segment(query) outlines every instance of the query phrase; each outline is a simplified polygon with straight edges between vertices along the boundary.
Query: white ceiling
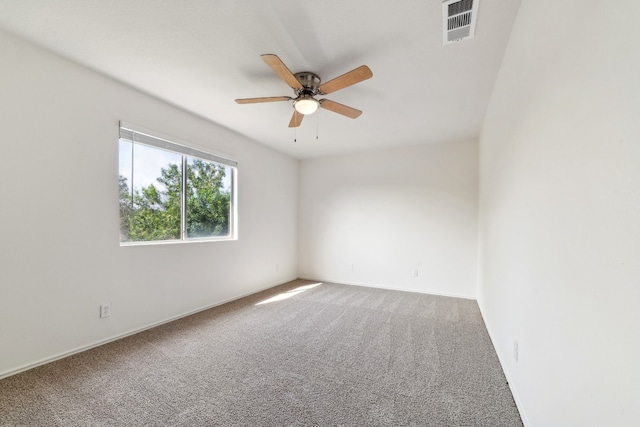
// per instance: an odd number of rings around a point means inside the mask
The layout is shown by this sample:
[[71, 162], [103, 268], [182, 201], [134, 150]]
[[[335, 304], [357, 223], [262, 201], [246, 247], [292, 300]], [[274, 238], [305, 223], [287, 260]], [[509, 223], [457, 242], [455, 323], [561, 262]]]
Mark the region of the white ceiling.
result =
[[[73, 60], [287, 154], [300, 159], [391, 147], [453, 141], [477, 137], [518, 8], [521, 0], [480, 0], [475, 38], [446, 46], [442, 44], [441, 0], [412, 0], [392, 1], [370, 0], [185, 0], [0, 0], [0, 28], [19, 35]], [[276, 53], [293, 72], [310, 71], [317, 73], [325, 82], [365, 63], [373, 72], [373, 78], [331, 94], [325, 97], [364, 111], [355, 121], [322, 109], [317, 116], [307, 116], [297, 131], [287, 127], [293, 111], [289, 102], [242, 105], [235, 104], [234, 98], [293, 95], [293, 91], [258, 57], [264, 53]]]

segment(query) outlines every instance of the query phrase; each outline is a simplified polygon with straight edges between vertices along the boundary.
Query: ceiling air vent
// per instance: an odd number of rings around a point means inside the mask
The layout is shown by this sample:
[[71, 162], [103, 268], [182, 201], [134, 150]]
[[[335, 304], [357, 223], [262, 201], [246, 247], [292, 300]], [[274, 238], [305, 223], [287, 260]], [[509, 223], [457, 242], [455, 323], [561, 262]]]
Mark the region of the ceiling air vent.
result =
[[443, 30], [443, 44], [448, 44], [470, 38], [474, 37], [477, 12], [479, 0], [445, 0], [442, 4]]

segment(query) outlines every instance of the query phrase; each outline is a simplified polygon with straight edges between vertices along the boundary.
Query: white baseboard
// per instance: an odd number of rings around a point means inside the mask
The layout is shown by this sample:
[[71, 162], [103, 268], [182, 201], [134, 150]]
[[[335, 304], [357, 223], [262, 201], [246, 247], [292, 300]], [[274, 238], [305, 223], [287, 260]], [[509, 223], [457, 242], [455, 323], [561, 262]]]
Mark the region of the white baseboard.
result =
[[506, 364], [504, 358], [499, 349], [496, 345], [496, 343], [493, 337], [492, 330], [489, 324], [480, 304], [478, 304], [483, 319], [489, 336], [502, 368], [506, 378], [517, 408], [519, 412], [523, 423], [525, 427], [530, 427], [531, 425], [528, 421], [524, 407], [522, 401], [519, 396], [516, 388], [512, 380], [512, 376], [510, 374]]

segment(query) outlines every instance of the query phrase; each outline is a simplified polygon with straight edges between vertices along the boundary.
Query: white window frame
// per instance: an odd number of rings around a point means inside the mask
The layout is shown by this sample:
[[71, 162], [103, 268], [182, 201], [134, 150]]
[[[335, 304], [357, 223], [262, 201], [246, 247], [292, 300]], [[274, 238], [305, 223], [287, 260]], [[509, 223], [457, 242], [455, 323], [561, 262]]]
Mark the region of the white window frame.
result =
[[[238, 239], [237, 226], [237, 175], [238, 163], [230, 158], [193, 148], [188, 143], [176, 138], [167, 136], [124, 121], [119, 121], [119, 138], [130, 141], [134, 144], [140, 144], [168, 151], [182, 156], [182, 190], [181, 213], [180, 238], [169, 240], [156, 240], [125, 242], [120, 242], [120, 246], [131, 246], [176, 243], [184, 243], [218, 241], [232, 241]], [[196, 237], [187, 237], [186, 224], [186, 213], [187, 161], [187, 157], [199, 159], [231, 167], [231, 187], [229, 221], [229, 234], [224, 236]]]

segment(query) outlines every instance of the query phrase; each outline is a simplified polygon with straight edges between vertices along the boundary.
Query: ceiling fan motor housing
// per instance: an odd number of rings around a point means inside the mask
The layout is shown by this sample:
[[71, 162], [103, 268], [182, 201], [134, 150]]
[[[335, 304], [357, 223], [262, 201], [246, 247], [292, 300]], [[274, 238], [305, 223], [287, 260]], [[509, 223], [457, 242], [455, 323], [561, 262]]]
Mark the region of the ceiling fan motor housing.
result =
[[301, 72], [293, 74], [303, 87], [300, 89], [294, 89], [298, 95], [309, 95], [314, 96], [319, 93], [318, 88], [321, 82], [320, 78], [317, 74], [310, 72]]

